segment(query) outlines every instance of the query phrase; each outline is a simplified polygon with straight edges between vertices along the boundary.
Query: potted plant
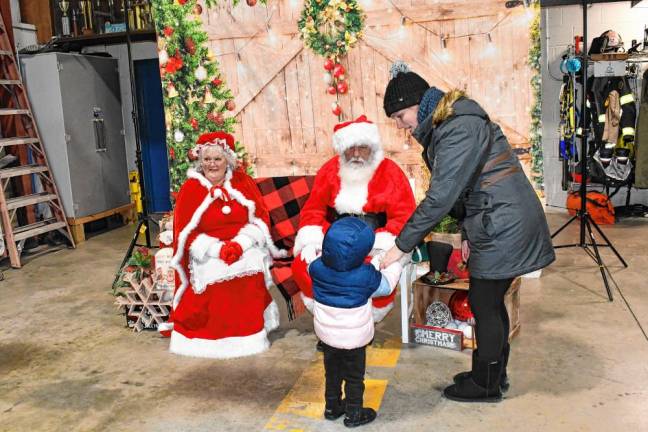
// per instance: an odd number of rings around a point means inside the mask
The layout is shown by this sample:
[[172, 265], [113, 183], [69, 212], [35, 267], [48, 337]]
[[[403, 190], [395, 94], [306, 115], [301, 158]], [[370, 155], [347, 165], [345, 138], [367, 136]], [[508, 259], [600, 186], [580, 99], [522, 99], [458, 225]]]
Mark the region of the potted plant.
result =
[[458, 220], [447, 214], [432, 230], [432, 232], [430, 240], [445, 243], [451, 244], [454, 249], [461, 249], [461, 239], [460, 226]]

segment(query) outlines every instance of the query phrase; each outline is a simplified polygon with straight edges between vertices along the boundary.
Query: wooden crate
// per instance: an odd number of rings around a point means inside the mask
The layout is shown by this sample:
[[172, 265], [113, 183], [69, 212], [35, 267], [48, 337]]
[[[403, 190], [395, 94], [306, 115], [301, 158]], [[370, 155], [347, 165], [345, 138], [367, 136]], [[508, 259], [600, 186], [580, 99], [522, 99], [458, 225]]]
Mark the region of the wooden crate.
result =
[[[441, 301], [448, 304], [450, 298], [455, 291], [460, 290], [469, 290], [469, 285], [468, 280], [458, 280], [450, 284], [439, 286], [433, 286], [424, 282], [419, 278], [414, 282], [413, 289], [413, 318], [414, 324], [421, 325], [426, 325], [426, 309], [433, 301]], [[519, 297], [519, 290], [521, 283], [521, 279], [516, 277], [504, 298], [510, 321], [510, 326], [509, 341], [520, 332]], [[475, 349], [477, 345], [475, 338], [469, 339], [464, 337], [463, 342], [464, 349]]]
[[590, 56], [592, 61], [616, 61], [627, 60], [629, 57], [628, 53], [604, 53], [600, 54], [593, 54]]
[[136, 220], [137, 216], [134, 203], [129, 203], [129, 204], [116, 208], [107, 210], [93, 215], [86, 216], [79, 218], [67, 218], [68, 223], [74, 240], [77, 245], [80, 243], [85, 241], [84, 224], [108, 217], [118, 214], [120, 214], [125, 225], [131, 221]]

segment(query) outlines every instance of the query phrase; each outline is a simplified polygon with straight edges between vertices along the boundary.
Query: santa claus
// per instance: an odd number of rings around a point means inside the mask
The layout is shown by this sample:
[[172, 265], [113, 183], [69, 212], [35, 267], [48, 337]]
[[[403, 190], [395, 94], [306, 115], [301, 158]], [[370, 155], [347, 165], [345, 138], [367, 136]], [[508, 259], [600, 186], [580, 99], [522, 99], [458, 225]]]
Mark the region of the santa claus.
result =
[[[370, 255], [375, 263], [382, 254], [394, 245], [394, 240], [416, 207], [412, 189], [405, 174], [395, 162], [384, 157], [378, 128], [363, 115], [355, 120], [339, 124], [334, 129], [333, 146], [337, 154], [323, 165], [317, 173], [312, 191], [300, 214], [300, 223], [294, 246], [293, 276], [301, 291], [303, 301], [307, 309], [312, 312], [313, 300], [312, 284], [306, 270], [308, 265], [320, 254], [324, 235], [332, 222], [343, 217], [352, 216], [361, 218], [375, 230], [376, 238]], [[395, 290], [389, 296], [373, 298], [374, 321], [381, 321], [393, 307]]]

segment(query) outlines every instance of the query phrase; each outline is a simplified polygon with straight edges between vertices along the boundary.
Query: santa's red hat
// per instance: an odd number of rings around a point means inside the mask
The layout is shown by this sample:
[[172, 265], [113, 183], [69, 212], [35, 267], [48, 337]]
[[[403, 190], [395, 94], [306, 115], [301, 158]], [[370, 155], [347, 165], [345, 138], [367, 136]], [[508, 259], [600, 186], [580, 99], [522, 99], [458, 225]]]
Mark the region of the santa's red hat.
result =
[[362, 115], [354, 120], [345, 122], [338, 124], [334, 127], [333, 144], [334, 150], [340, 155], [349, 148], [360, 145], [367, 145], [371, 147], [373, 151], [377, 151], [381, 149], [381, 142], [378, 128], [375, 124], [368, 120], [365, 115]]
[[196, 146], [190, 150], [189, 158], [193, 160], [197, 159], [200, 152], [206, 146], [219, 146], [223, 151], [231, 156], [236, 160], [235, 141], [234, 137], [228, 133], [220, 131], [216, 132], [212, 132], [201, 134], [196, 142]]

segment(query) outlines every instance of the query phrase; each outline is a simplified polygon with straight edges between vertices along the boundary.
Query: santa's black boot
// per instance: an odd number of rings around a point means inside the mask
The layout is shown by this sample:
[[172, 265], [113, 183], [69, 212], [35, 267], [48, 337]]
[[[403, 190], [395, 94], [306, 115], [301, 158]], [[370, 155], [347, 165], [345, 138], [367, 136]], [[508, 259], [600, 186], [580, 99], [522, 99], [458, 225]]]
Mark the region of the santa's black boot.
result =
[[342, 416], [345, 412], [345, 401], [339, 398], [331, 399], [332, 400], [327, 399], [324, 413], [324, 417], [328, 420], [335, 420]]
[[371, 408], [365, 408], [360, 406], [354, 407], [346, 406], [346, 415], [344, 419], [344, 425], [350, 428], [360, 426], [372, 422], [376, 417], [376, 412]]
[[473, 365], [473, 369], [469, 378], [461, 380], [459, 383], [451, 385], [444, 390], [444, 396], [449, 399], [460, 402], [500, 402], [502, 399], [502, 394], [500, 389], [500, 385], [502, 362], [498, 361], [492, 362], [481, 359], [477, 356]]

